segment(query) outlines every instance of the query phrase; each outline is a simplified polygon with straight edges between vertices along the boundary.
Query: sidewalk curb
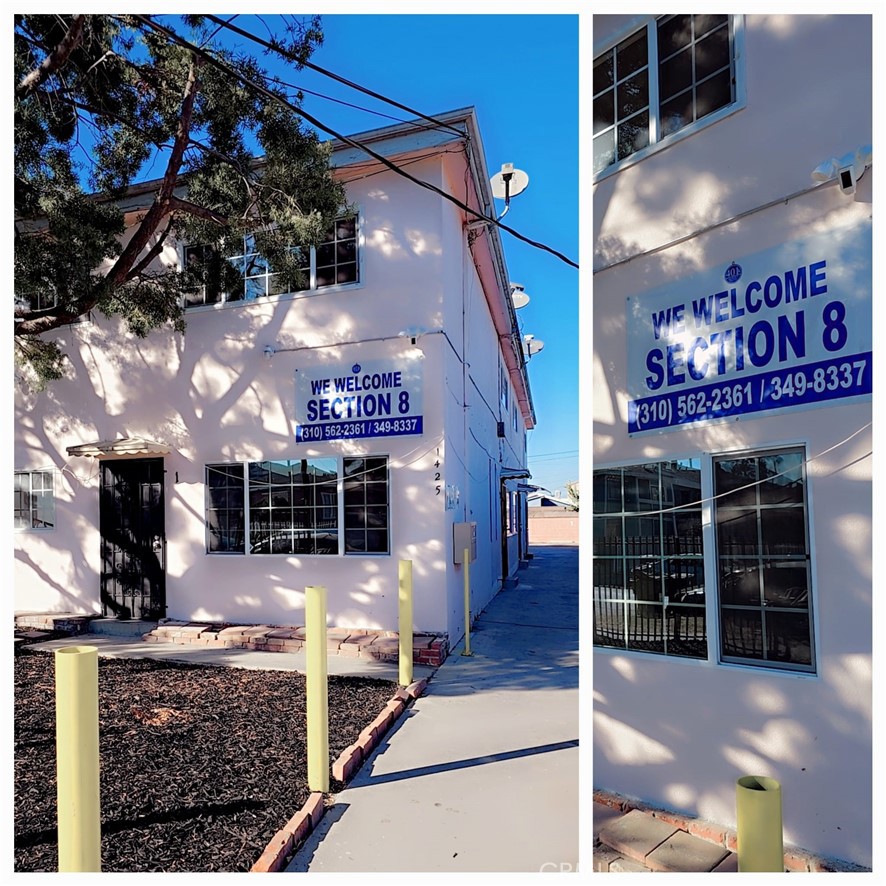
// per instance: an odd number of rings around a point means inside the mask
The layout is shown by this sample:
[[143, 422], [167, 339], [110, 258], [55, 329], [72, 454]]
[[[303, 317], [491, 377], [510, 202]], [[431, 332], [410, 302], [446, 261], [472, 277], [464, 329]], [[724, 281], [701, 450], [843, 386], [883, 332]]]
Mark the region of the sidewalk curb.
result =
[[[423, 678], [397, 690], [385, 707], [361, 733], [357, 741], [343, 751], [332, 765], [332, 778], [347, 783], [382, 740], [385, 735], [413, 701], [423, 694], [428, 684], [428, 678]], [[326, 810], [326, 794], [314, 791], [303, 806], [270, 840], [262, 854], [252, 867], [249, 873], [279, 872], [285, 868], [290, 858], [319, 824]]]

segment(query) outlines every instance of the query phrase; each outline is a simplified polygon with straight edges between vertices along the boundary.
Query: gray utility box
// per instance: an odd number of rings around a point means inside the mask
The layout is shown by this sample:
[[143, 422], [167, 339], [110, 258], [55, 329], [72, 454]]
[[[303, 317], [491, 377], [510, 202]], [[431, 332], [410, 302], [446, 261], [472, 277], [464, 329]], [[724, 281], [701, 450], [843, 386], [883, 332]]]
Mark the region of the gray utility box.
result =
[[467, 548], [469, 552], [469, 561], [474, 562], [477, 557], [477, 522], [453, 523], [453, 564], [462, 564], [464, 552]]

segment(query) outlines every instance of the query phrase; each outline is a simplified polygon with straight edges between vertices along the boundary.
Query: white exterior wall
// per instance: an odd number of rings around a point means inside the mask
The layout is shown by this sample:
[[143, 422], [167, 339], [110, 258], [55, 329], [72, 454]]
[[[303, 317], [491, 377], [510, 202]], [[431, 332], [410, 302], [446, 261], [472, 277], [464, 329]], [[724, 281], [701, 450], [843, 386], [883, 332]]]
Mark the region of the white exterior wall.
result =
[[[594, 197], [595, 250], [593, 396], [595, 468], [701, 456], [704, 480], [714, 454], [804, 444], [808, 458], [827, 453], [806, 465], [816, 672], [813, 676], [757, 667], [718, 664], [715, 549], [710, 506], [704, 512], [709, 659], [703, 662], [602, 648], [594, 649], [594, 785], [735, 826], [735, 780], [745, 774], [772, 776], [782, 783], [785, 842], [864, 865], [871, 865], [872, 689], [871, 428], [838, 445], [871, 421], [871, 402], [814, 407], [629, 437], [627, 427], [626, 299], [706, 269], [722, 267], [765, 248], [870, 219], [873, 171], [869, 169], [850, 198], [831, 185], [668, 247], [667, 243], [810, 186], [810, 172], [824, 160], [871, 142], [871, 57], [870, 16], [745, 16], [747, 108], [598, 182]], [[595, 50], [624, 24], [627, 16], [595, 16]], [[632, 256], [634, 260], [606, 270], [607, 265]]]
[[[19, 399], [15, 470], [37, 469], [51, 463], [56, 469], [56, 529], [16, 532], [16, 610], [99, 612], [100, 543], [97, 460], [67, 457], [65, 447], [124, 436], [140, 436], [172, 446], [165, 460], [167, 616], [184, 619], [260, 623], [303, 624], [303, 587], [314, 583], [327, 586], [330, 624], [397, 630], [398, 559], [413, 559], [416, 630], [458, 633], [461, 573], [451, 564], [452, 513], [445, 511], [445, 495], [435, 495], [435, 459], [444, 453], [445, 479], [462, 489], [462, 513], [472, 491], [455, 459], [445, 458], [447, 444], [461, 439], [463, 424], [459, 409], [457, 430], [450, 430], [452, 390], [460, 390], [460, 377], [450, 381], [452, 352], [442, 333], [420, 335], [415, 345], [397, 333], [408, 328], [457, 330], [460, 348], [461, 314], [443, 316], [446, 289], [459, 286], [453, 304], [461, 297], [461, 266], [475, 274], [465, 249], [458, 211], [441, 212], [441, 198], [387, 171], [349, 184], [347, 193], [360, 212], [360, 284], [282, 300], [188, 310], [185, 336], [159, 330], [143, 341], [128, 339], [122, 347], [120, 326], [103, 318], [59, 332], [74, 365], [73, 378], [54, 382], [44, 394]], [[204, 524], [204, 466], [209, 463], [364, 454], [389, 456], [391, 555], [323, 556], [206, 554]], [[295, 370], [309, 371], [323, 365], [345, 369], [355, 362], [383, 359], [417, 351], [423, 353], [423, 435], [295, 444]], [[481, 350], [494, 352], [496, 339], [477, 280], [474, 309], [485, 341]], [[439, 157], [410, 166], [410, 174], [444, 186]], [[270, 360], [263, 353], [267, 344], [278, 350]], [[322, 347], [340, 341], [361, 343]]]

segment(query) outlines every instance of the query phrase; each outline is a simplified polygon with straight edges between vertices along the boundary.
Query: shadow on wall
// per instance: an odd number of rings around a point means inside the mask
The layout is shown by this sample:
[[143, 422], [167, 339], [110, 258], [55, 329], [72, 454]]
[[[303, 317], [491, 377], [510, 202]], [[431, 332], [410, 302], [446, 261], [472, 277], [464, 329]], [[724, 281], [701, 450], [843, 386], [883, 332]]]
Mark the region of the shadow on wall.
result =
[[[49, 574], [30, 538], [15, 554], [39, 582], [77, 610], [99, 605], [97, 460], [67, 458], [65, 446], [126, 435], [139, 435], [168, 444], [175, 454], [166, 458], [202, 487], [202, 454], [195, 451], [195, 440], [204, 449], [215, 434], [218, 460], [286, 458], [292, 456], [292, 369], [298, 354], [277, 354], [275, 367], [261, 356], [265, 342], [288, 348], [308, 347], [334, 339], [350, 342], [367, 336], [359, 331], [378, 308], [372, 287], [359, 290], [323, 293], [275, 302], [254, 302], [230, 308], [189, 313], [189, 330], [184, 336], [160, 329], [143, 341], [127, 334], [118, 320], [78, 324], [57, 332], [70, 361], [70, 373], [40, 394], [23, 393], [17, 417], [24, 449], [54, 463], [73, 486], [73, 500], [84, 501], [83, 493], [95, 494], [95, 514], [89, 514], [57, 497], [57, 518], [67, 526], [78, 527], [64, 564]], [[289, 588], [279, 558], [267, 558], [255, 575], [256, 559], [251, 559], [249, 579], [238, 601], [244, 611], [262, 608], [273, 594], [299, 612], [304, 588]], [[379, 561], [363, 562], [364, 579], [339, 597], [344, 602], [329, 613], [332, 619], [350, 621], [358, 607], [371, 608], [372, 597], [397, 594], [397, 560], [388, 557], [382, 569]], [[386, 237], [365, 242], [367, 264], [383, 265], [394, 253], [400, 273], [419, 274], [428, 242], [419, 231], [410, 229], [402, 242], [395, 240], [393, 225], [380, 220], [373, 223]], [[426, 455], [433, 453], [440, 440], [416, 436], [413, 448], [401, 458], [403, 472], [416, 471], [403, 490], [419, 527], [439, 503], [427, 499]], [[193, 564], [205, 559], [203, 502], [178, 494], [168, 477], [166, 507], [179, 509], [198, 530], [190, 538], [178, 539], [180, 563]], [[423, 554], [413, 573], [416, 581], [447, 567], [441, 540], [429, 537], [413, 546]], [[347, 347], [328, 347], [312, 352], [312, 361], [340, 364], [350, 352]], [[310, 585], [309, 563], [294, 556], [286, 562]], [[359, 444], [340, 442], [336, 454], [358, 454]], [[389, 335], [396, 335], [403, 325], [391, 315]], [[194, 610], [192, 617], [212, 613], [211, 596], [207, 596], [206, 613]], [[187, 583], [192, 566], [174, 578]], [[421, 630], [421, 613], [416, 613], [417, 629]], [[253, 588], [270, 587], [257, 595]]]

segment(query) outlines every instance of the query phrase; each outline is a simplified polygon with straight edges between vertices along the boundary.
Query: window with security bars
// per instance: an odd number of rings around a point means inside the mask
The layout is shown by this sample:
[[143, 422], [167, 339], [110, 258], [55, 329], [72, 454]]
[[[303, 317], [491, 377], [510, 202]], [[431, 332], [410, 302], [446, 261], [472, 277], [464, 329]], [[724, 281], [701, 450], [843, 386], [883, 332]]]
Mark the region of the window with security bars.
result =
[[[222, 303], [252, 301], [271, 296], [294, 294], [359, 282], [357, 217], [340, 218], [331, 226], [322, 243], [316, 247], [292, 246], [289, 251], [296, 257], [300, 280], [290, 280], [257, 251], [254, 234], [227, 240], [223, 256], [210, 247], [203, 245], [189, 245], [184, 248], [184, 264], [204, 282], [185, 296], [185, 308]], [[228, 262], [239, 282], [226, 288], [223, 283], [223, 262]]]
[[594, 645], [681, 657], [708, 658], [702, 533], [701, 476], [700, 459], [683, 459], [595, 470], [593, 476], [593, 589]]
[[717, 547], [717, 570], [719, 586], [720, 654], [722, 661], [805, 671], [815, 670], [804, 450], [793, 449], [714, 459], [714, 498]]
[[14, 474], [14, 528], [21, 530], [46, 530], [55, 528], [54, 480], [52, 471], [21, 471]]
[[707, 14], [664, 15], [634, 32], [596, 58], [593, 67], [593, 174], [597, 175], [650, 146], [662, 143], [674, 134], [709, 118], [717, 111], [737, 102], [735, 16]]
[[325, 555], [390, 553], [390, 500], [387, 457], [343, 458], [321, 458], [206, 465], [206, 513], [207, 553]]

